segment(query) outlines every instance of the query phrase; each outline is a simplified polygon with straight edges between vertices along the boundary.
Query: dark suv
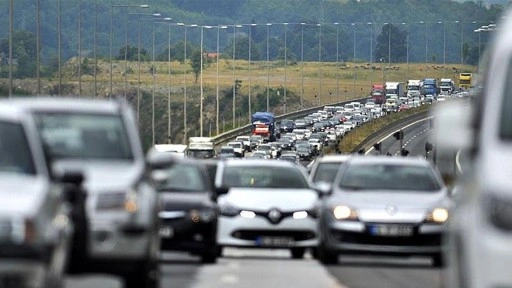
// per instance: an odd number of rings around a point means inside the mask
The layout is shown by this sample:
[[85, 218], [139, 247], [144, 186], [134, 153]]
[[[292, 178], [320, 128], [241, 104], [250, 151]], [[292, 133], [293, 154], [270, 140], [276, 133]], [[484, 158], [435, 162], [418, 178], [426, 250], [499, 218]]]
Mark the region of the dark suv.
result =
[[292, 132], [295, 128], [295, 123], [293, 120], [287, 119], [285, 119], [281, 121], [280, 125], [280, 129], [281, 133]]

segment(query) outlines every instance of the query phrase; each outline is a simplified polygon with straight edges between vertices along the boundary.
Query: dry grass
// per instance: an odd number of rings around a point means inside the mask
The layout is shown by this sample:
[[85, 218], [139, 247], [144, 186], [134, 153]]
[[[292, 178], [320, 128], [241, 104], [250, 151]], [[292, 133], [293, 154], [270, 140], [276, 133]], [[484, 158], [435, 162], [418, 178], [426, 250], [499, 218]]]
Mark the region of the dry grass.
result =
[[[332, 63], [304, 62], [303, 66], [299, 61], [294, 64], [288, 63], [285, 69], [283, 61], [271, 62], [268, 70], [267, 63], [254, 61], [249, 65], [249, 61], [241, 60], [235, 60], [235, 72], [233, 73], [233, 60], [221, 59], [219, 63], [219, 71], [217, 75], [217, 66], [216, 62], [208, 63], [203, 73], [203, 85], [214, 91], [216, 87], [217, 79], [221, 90], [230, 89], [234, 79], [242, 80], [241, 95], [254, 94], [265, 91], [268, 83], [272, 88], [286, 87], [287, 91], [291, 91], [300, 96], [302, 88], [304, 89], [304, 99], [313, 103], [325, 104], [343, 100], [357, 98], [368, 94], [372, 83], [381, 83], [385, 81], [400, 81], [405, 82], [409, 79], [421, 79], [426, 77], [437, 78], [450, 78], [457, 79], [459, 71], [473, 71], [475, 67], [457, 64], [447, 64], [444, 68], [440, 65], [409, 63], [391, 64], [395, 69], [386, 70], [384, 65], [376, 64], [372, 70], [365, 64], [356, 63], [357, 68], [351, 63]], [[170, 82], [173, 91], [180, 91], [185, 86], [197, 86], [201, 81], [195, 82], [195, 78], [189, 63], [185, 64], [175, 61], [170, 63], [171, 72], [169, 78], [169, 66], [167, 62], [156, 62], [157, 75], [154, 79], [150, 73], [151, 62], [140, 63], [141, 88], [150, 90], [154, 82], [160, 89], [167, 88]], [[124, 75], [125, 65], [123, 61], [114, 62], [113, 82], [115, 86], [123, 87], [125, 80]], [[129, 72], [126, 77], [129, 86], [136, 89], [139, 76], [138, 62], [127, 62]], [[97, 76], [97, 80], [105, 85], [110, 82], [109, 62], [99, 63], [101, 73]], [[83, 81], [92, 85], [93, 77], [84, 77]], [[77, 79], [67, 79], [72, 82]]]

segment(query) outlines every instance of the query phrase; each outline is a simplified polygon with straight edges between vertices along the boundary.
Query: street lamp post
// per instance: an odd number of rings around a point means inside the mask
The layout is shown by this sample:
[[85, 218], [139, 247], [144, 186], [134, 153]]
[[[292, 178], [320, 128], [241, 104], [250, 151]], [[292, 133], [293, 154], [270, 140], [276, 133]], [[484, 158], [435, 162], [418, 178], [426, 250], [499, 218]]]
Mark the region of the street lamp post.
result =
[[96, 33], [97, 29], [97, 17], [98, 19], [97, 10], [97, 0], [95, 0], [95, 3], [94, 24], [93, 47], [94, 66], [93, 70], [94, 76], [94, 100], [97, 96], [97, 46], [97, 37]]
[[269, 49], [269, 29], [272, 24], [271, 23], [267, 23], [267, 38], [266, 45], [267, 63], [267, 88], [266, 108], [267, 111], [270, 111], [269, 102], [269, 98], [270, 90], [270, 68]]
[[304, 25], [307, 23], [300, 23], [301, 27], [301, 97], [300, 101], [301, 109], [304, 109], [303, 99], [304, 97], [304, 73], [303, 69], [304, 63]]
[[9, 94], [9, 98], [11, 98], [13, 93], [13, 74], [12, 76], [13, 68], [13, 30], [14, 16], [13, 18], [14, 10], [14, 0], [10, 0], [9, 15]]
[[339, 102], [339, 60], [339, 23], [337, 22], [333, 24], [336, 26], [336, 81], [336, 102]]
[[201, 56], [200, 65], [200, 112], [200, 137], [203, 137], [203, 87], [203, 60], [204, 56], [203, 51], [203, 38], [204, 28], [208, 29], [213, 28], [210, 26], [201, 26], [200, 45], [200, 52]]
[[427, 70], [428, 64], [427, 66], [428, 56], [428, 34], [427, 30], [428, 26], [427, 27], [427, 22], [421, 21], [420, 22], [420, 23], [425, 25], [425, 78], [427, 75]]
[[284, 68], [284, 100], [283, 111], [285, 115], [287, 112], [287, 29], [288, 23], [283, 23], [285, 32], [284, 43]]
[[356, 56], [356, 25], [355, 23], [351, 23], [351, 24], [353, 27], [353, 75], [353, 96], [355, 99], [356, 88], [355, 90], [356, 74], [355, 66]]
[[81, 22], [82, 18], [81, 7], [81, 0], [79, 0], [78, 3], [78, 38], [78, 87], [78, 96], [80, 99], [81, 95], [82, 86], [81, 77], [82, 60], [81, 56], [82, 52], [81, 51]]
[[252, 101], [252, 90], [252, 72], [251, 67], [252, 57], [252, 29], [258, 24], [252, 23], [251, 23], [249, 27], [249, 41], [248, 45], [249, 47], [249, 74], [249, 85], [248, 102], [249, 122], [251, 122], [252, 109], [251, 105]]
[[220, 52], [219, 47], [220, 33], [220, 29], [225, 29], [228, 27], [224, 25], [220, 25], [218, 26], [217, 27], [217, 35], [216, 64], [216, 92], [216, 134], [219, 135], [219, 55]]
[[406, 45], [406, 60], [407, 64], [406, 65], [407, 67], [406, 78], [409, 79], [409, 51], [410, 29], [409, 31], [410, 26], [409, 23], [402, 23], [402, 25], [407, 25]]
[[463, 65], [463, 42], [464, 34], [463, 36], [464, 31], [463, 26], [463, 21], [459, 21], [458, 20], [454, 22], [457, 23], [459, 23], [460, 22], [461, 30], [460, 50], [460, 65]]
[[122, 8], [138, 7], [141, 8], [149, 8], [149, 5], [145, 4], [141, 4], [139, 5], [110, 5], [110, 38], [110, 51], [109, 55], [110, 59], [110, 93], [109, 98], [111, 99], [113, 92], [113, 60], [112, 62], [113, 53], [112, 48], [113, 50], [113, 11], [115, 7]]
[[234, 129], [236, 122], [236, 81], [235, 74], [236, 46], [236, 28], [240, 28], [243, 26], [241, 25], [233, 25], [233, 64], [232, 68], [233, 72], [233, 88], [232, 95], [233, 93], [232, 106], [232, 128]]
[[37, 61], [36, 68], [37, 88], [37, 95], [39, 96], [41, 93], [40, 69], [40, 0], [37, 0], [36, 5], [36, 19], [37, 24], [36, 31], [37, 38], [36, 49], [36, 55]]
[[321, 59], [321, 44], [322, 28], [322, 24], [318, 23], [317, 25], [319, 28], [319, 41], [318, 60], [319, 68], [318, 73], [319, 77], [319, 87], [318, 102], [319, 106], [320, 106], [322, 102], [321, 98], [322, 92], [322, 82]]

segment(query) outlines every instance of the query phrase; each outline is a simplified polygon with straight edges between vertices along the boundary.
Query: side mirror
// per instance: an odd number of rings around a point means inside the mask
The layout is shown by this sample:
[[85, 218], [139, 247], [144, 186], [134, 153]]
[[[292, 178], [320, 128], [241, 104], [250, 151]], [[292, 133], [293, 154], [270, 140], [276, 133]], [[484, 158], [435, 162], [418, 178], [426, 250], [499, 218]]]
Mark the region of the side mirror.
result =
[[320, 196], [327, 196], [331, 194], [332, 192], [332, 186], [330, 183], [324, 182], [319, 182], [315, 184], [315, 189], [319, 195]]
[[164, 172], [166, 171], [158, 170], [153, 170], [151, 173], [151, 180], [155, 182], [156, 183], [163, 183], [167, 178], [167, 174]]
[[79, 209], [85, 205], [85, 192], [82, 188], [82, 184], [85, 178], [83, 172], [79, 170], [69, 170], [55, 171], [55, 168], [53, 172], [55, 178], [58, 182], [62, 183], [64, 187], [63, 191], [65, 200], [73, 205], [74, 209]]
[[216, 197], [220, 195], [224, 195], [228, 193], [229, 191], [229, 187], [223, 186], [219, 187], [215, 187], [214, 192]]
[[148, 165], [150, 169], [156, 169], [168, 167], [173, 165], [179, 162], [180, 160], [177, 156], [172, 153], [161, 152], [156, 150], [157, 149], [153, 148], [147, 153], [146, 159], [147, 165]]
[[59, 182], [67, 184], [72, 184], [78, 186], [76, 187], [81, 186], [85, 178], [82, 171], [76, 170], [68, 170], [70, 171], [65, 171], [60, 174], [61, 175], [56, 175], [57, 178]]

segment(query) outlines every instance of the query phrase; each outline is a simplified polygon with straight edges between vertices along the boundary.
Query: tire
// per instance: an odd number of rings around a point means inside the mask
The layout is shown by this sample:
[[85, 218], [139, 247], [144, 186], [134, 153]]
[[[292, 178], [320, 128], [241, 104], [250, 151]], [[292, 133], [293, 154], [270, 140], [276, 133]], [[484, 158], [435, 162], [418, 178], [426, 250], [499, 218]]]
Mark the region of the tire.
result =
[[305, 251], [307, 249], [303, 248], [291, 248], [291, 252], [293, 260], [294, 259], [302, 259], [304, 257]]
[[444, 258], [442, 254], [437, 254], [432, 257], [432, 263], [433, 267], [440, 268], [444, 267]]
[[152, 261], [147, 261], [134, 265], [135, 270], [125, 274], [124, 281], [125, 285], [123, 286], [126, 288], [159, 288], [160, 278], [160, 274], [158, 270], [158, 262]]
[[223, 247], [221, 246], [217, 246], [216, 253], [217, 253], [217, 257], [222, 257], [223, 255]]
[[206, 251], [201, 254], [201, 263], [206, 264], [211, 264], [216, 263], [217, 259], [218, 256], [219, 258], [219, 251], [218, 253], [219, 248], [215, 246]]
[[317, 249], [317, 257], [320, 262], [325, 265], [333, 265], [338, 263], [338, 254], [328, 250], [322, 245], [320, 245]]

